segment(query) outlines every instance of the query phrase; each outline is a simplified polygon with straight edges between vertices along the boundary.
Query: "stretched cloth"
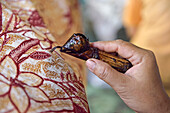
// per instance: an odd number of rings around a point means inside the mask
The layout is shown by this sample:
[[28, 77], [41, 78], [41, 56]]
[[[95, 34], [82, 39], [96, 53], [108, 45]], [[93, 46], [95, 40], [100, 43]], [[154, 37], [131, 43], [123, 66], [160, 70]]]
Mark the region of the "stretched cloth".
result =
[[34, 113], [39, 112], [44, 113], [48, 112], [73, 113], [89, 113], [88, 103], [86, 97], [85, 90], [82, 82], [85, 68], [80, 62], [72, 58], [65, 56], [57, 51], [57, 50], [52, 53], [50, 51], [51, 48], [55, 46], [61, 45], [75, 32], [81, 32], [80, 15], [78, 8], [77, 0], [32, 0], [0, 0], [0, 112], [7, 113], [7, 112], [14, 113]]

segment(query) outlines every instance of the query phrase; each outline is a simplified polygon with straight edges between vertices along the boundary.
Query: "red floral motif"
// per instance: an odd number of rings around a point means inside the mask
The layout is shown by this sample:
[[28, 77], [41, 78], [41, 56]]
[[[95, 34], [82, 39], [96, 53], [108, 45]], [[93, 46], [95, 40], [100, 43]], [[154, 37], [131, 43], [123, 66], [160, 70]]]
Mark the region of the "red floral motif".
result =
[[[20, 113], [33, 112], [42, 112], [40, 113], [49, 112], [63, 112], [88, 113], [89, 111], [88, 104], [86, 98], [84, 87], [82, 83], [78, 77], [73, 73], [70, 67], [66, 67], [63, 60], [59, 54], [52, 55], [48, 50], [52, 48], [52, 44], [54, 44], [49, 37], [52, 35], [49, 32], [45, 27], [41, 17], [35, 9], [30, 9], [34, 6], [23, 7], [17, 9], [13, 9], [11, 4], [15, 2], [21, 3], [25, 2], [26, 3], [31, 1], [29, 0], [7, 0], [2, 2], [0, 5], [0, 51], [1, 53], [0, 58], [0, 112], [16, 112]], [[64, 15], [64, 18], [71, 18], [71, 12], [67, 13], [69, 14]], [[26, 69], [22, 69], [24, 64], [27, 64]], [[71, 19], [68, 24], [73, 24]], [[2, 19], [2, 15], [4, 15], [4, 19]], [[1, 5], [5, 3], [7, 5]], [[9, 10], [11, 6], [12, 10]], [[20, 16], [24, 16], [21, 19]], [[48, 76], [53, 76], [52, 78]], [[56, 77], [58, 74], [58, 78]], [[26, 20], [23, 19], [26, 18]], [[58, 65], [58, 67], [55, 66]]]
[[32, 26], [45, 27], [45, 25], [42, 18], [40, 16], [38, 12], [39, 11], [34, 10], [36, 11], [33, 11], [28, 20], [29, 22]]
[[[18, 112], [26, 112], [28, 109], [30, 105], [30, 99], [36, 100], [44, 102], [50, 102], [49, 98], [45, 95], [43, 91], [36, 87], [42, 85], [43, 81], [43, 79], [39, 76], [33, 73], [27, 72], [20, 72], [19, 73], [18, 68], [13, 60], [8, 56], [6, 56], [4, 60], [1, 62], [0, 71], [1, 69], [0, 78], [0, 84], [4, 86], [4, 90], [0, 90], [0, 97], [4, 97], [4, 96], [8, 95], [9, 98], [11, 103]], [[32, 96], [32, 94], [28, 92], [33, 91], [35, 94], [39, 94], [41, 96]], [[20, 104], [19, 106], [18, 102], [19, 100]], [[36, 98], [39, 97], [41, 98]], [[21, 96], [18, 96], [19, 95]]]
[[[82, 83], [80, 83], [75, 75], [73, 76], [69, 73], [66, 74], [64, 78], [61, 82], [57, 82], [53, 80], [45, 78], [43, 78], [36, 74], [31, 72], [20, 72], [14, 61], [8, 56], [6, 56], [2, 61], [0, 67], [1, 72], [0, 75], [0, 85], [4, 87], [1, 88], [5, 88], [0, 90], [0, 98], [5, 96], [8, 95], [10, 102], [13, 106], [19, 113], [26, 112], [28, 111], [31, 105], [31, 100], [32, 100], [39, 103], [50, 103], [54, 100], [57, 99], [61, 100], [61, 99], [65, 100], [67, 99], [71, 100], [73, 108], [72, 110], [63, 110], [63, 112], [66, 111], [74, 111], [77, 113], [87, 113], [84, 109], [83, 107], [87, 108], [86, 107], [83, 103], [87, 103], [86, 98], [82, 98], [78, 96], [81, 91], [83, 95], [84, 92]], [[43, 82], [46, 81], [47, 84], [47, 82], [49, 81], [52, 86], [56, 85], [55, 89], [59, 89], [65, 93], [66, 93], [64, 97], [59, 96], [59, 97], [54, 98], [55, 96], [54, 97], [50, 97], [50, 93], [45, 90], [51, 90], [49, 89], [44, 90]], [[78, 102], [78, 101], [82, 103], [82, 107], [81, 107], [75, 103]], [[76, 102], [73, 100], [77, 98]], [[18, 103], [19, 100], [19, 105]]]
[[39, 40], [27, 40], [23, 42], [22, 42], [17, 48], [11, 51], [9, 55], [17, 62], [17, 61], [22, 54], [24, 53], [33, 46], [37, 45], [38, 43], [39, 45]]
[[38, 51], [33, 53], [29, 56], [34, 59], [39, 60], [45, 59], [51, 56], [50, 54], [44, 52]]

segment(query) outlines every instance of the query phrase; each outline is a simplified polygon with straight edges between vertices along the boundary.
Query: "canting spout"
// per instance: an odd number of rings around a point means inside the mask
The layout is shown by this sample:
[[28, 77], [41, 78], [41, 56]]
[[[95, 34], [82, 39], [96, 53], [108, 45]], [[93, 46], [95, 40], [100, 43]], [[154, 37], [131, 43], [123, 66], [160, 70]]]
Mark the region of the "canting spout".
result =
[[62, 48], [62, 46], [57, 46], [53, 48], [49, 51], [52, 53], [55, 49], [60, 48]]

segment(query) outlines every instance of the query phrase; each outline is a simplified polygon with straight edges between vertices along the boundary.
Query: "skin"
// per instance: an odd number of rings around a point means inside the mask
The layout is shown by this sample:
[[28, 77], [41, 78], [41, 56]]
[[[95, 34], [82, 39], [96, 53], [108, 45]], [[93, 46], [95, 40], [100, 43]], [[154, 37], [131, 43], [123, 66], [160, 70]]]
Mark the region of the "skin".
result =
[[95, 47], [99, 48], [101, 50], [108, 52], [116, 52], [121, 56], [128, 59], [133, 65], [133, 67], [128, 70], [125, 74], [119, 72], [113, 69], [112, 67], [105, 63], [96, 59], [90, 59], [86, 61], [86, 64], [90, 71], [91, 71], [100, 78], [110, 85], [118, 94], [123, 101], [132, 109], [137, 112], [142, 113], [170, 113], [170, 99], [166, 93], [163, 87], [160, 76], [159, 71], [154, 54], [151, 51], [140, 48], [130, 43], [122, 41], [123, 40], [115, 40], [117, 41], [100, 42], [96, 42], [92, 43], [92, 46]]

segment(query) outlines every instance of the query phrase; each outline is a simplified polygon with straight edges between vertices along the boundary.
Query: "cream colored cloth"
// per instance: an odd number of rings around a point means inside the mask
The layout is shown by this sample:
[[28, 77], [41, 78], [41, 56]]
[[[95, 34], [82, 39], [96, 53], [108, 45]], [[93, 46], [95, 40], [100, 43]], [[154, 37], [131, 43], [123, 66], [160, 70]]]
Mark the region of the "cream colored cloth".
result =
[[[82, 82], [83, 76], [82, 72], [76, 73], [74, 69], [79, 71], [83, 69], [83, 64], [74, 62], [71, 58], [65, 57], [56, 50], [52, 53], [49, 51], [54, 47], [63, 44], [73, 33], [77, 31], [81, 31], [80, 23], [80, 19], [77, 0], [48, 0], [50, 4], [46, 3], [47, 0], [34, 0], [34, 4], [29, 0], [0, 0], [0, 113], [69, 113], [89, 113], [89, 109], [84, 86]], [[38, 5], [43, 2], [46, 6]], [[64, 58], [70, 59], [67, 62]], [[74, 66], [71, 64], [76, 64], [73, 68], [70, 66]], [[54, 9], [56, 10], [50, 10], [50, 8]], [[50, 30], [53, 28], [55, 30]]]
[[127, 1], [126, 7], [124, 9], [124, 19], [123, 17], [124, 25], [127, 27], [136, 27], [134, 28], [138, 27], [139, 24], [141, 20], [141, 16], [142, 2], [141, 0], [131, 0]]
[[[131, 42], [143, 48], [149, 49], [153, 51], [155, 53], [159, 67], [160, 71], [164, 86], [169, 95], [170, 95], [170, 20], [169, 22], [170, 16], [170, 0], [141, 0], [141, 1], [143, 5], [140, 13], [142, 18], [141, 21], [140, 21], [137, 29], [138, 29], [134, 36], [132, 38]], [[132, 15], [125, 14], [125, 18]], [[132, 26], [134, 26], [131, 24], [132, 25], [128, 24], [125, 25]], [[135, 10], [135, 6], [134, 9], [131, 11]], [[132, 13], [127, 12], [130, 14]]]

